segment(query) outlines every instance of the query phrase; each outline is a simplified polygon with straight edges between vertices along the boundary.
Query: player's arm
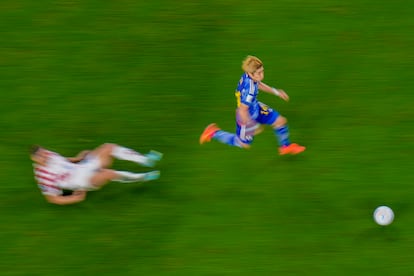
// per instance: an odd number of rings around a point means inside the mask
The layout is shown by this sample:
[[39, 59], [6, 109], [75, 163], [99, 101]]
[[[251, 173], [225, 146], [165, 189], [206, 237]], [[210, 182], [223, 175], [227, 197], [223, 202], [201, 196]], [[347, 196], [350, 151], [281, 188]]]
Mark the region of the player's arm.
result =
[[50, 203], [60, 205], [66, 205], [78, 203], [85, 200], [87, 191], [75, 191], [70, 195], [65, 196], [61, 195], [45, 195], [46, 200]]
[[289, 99], [289, 97], [285, 91], [281, 89], [277, 89], [266, 84], [262, 82], [260, 82], [258, 88], [262, 91], [275, 95], [281, 98], [286, 101], [290, 100]]
[[85, 158], [88, 153], [90, 153], [90, 151], [88, 150], [83, 150], [85, 151], [81, 151], [77, 156], [73, 157], [69, 157], [67, 158], [70, 162], [75, 163], [79, 162]]

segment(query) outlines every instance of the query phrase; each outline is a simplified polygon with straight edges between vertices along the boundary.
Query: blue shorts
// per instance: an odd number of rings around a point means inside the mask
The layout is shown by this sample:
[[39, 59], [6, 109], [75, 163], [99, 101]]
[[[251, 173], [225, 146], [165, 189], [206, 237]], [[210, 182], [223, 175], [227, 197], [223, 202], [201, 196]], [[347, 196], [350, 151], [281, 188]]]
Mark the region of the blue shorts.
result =
[[261, 124], [268, 125], [272, 125], [280, 115], [277, 111], [262, 103], [259, 103], [260, 107], [259, 114], [256, 119], [244, 126], [239, 123], [237, 112], [236, 115], [236, 133], [239, 139], [243, 143], [248, 144], [252, 144], [254, 137], [255, 131], [259, 128]]

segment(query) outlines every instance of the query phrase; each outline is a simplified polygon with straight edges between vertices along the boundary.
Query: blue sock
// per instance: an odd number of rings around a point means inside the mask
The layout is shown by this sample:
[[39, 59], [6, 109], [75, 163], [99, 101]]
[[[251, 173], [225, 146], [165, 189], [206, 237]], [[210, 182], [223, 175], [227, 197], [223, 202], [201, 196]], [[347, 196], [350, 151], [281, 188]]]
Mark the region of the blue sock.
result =
[[235, 134], [219, 130], [214, 134], [213, 139], [214, 139], [224, 144], [230, 145], [232, 146], [241, 147], [239, 140]]
[[284, 126], [274, 129], [274, 132], [278, 139], [280, 146], [286, 146], [290, 145], [289, 136], [289, 131], [287, 125], [284, 125]]

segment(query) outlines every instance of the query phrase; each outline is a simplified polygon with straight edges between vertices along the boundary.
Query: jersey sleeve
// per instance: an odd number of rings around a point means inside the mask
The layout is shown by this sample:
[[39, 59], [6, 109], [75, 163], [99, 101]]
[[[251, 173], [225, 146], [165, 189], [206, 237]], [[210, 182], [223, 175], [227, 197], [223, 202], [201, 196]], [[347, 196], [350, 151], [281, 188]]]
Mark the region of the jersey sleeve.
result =
[[54, 174], [47, 170], [47, 168], [45, 167], [34, 164], [34, 176], [38, 186], [40, 190], [43, 195], [52, 195], [54, 196], [63, 194], [63, 190], [59, 187], [56, 185], [55, 180], [56, 179], [55, 174]]

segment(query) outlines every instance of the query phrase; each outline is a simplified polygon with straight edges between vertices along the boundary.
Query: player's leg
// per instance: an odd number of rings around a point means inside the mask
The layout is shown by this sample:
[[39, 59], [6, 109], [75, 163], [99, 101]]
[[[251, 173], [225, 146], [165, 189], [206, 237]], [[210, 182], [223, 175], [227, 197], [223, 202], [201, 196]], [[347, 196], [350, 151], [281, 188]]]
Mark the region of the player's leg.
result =
[[278, 138], [280, 146], [279, 149], [279, 153], [280, 155], [291, 154], [298, 154], [302, 152], [307, 148], [305, 147], [295, 143], [291, 143], [289, 139], [289, 132], [287, 124], [287, 121], [285, 117], [279, 115], [277, 119], [272, 125], [275, 133]]
[[99, 158], [103, 167], [106, 168], [112, 164], [113, 158], [130, 161], [149, 167], [153, 167], [157, 161], [158, 161], [162, 158], [162, 154], [158, 152], [154, 151], [150, 151], [150, 153], [144, 155], [131, 149], [115, 144], [109, 143], [105, 143], [90, 153]]
[[279, 144], [279, 152], [281, 155], [288, 154], [297, 154], [304, 151], [306, 148], [295, 143], [291, 143], [289, 137], [289, 130], [287, 124], [287, 119], [281, 115], [276, 111], [261, 102], [261, 107], [260, 114], [257, 120], [263, 124], [271, 125], [278, 140]]
[[101, 145], [100, 146], [93, 150], [87, 155], [89, 156], [93, 156], [99, 159], [100, 163], [100, 166], [103, 168], [110, 168], [113, 162], [113, 158], [111, 154], [111, 153], [113, 149], [114, 145], [109, 143], [106, 143]]
[[205, 129], [200, 137], [200, 144], [211, 141], [213, 139], [218, 141], [218, 142], [232, 146], [243, 148], [249, 148], [252, 142], [253, 142], [253, 138], [260, 125], [256, 122], [252, 121], [246, 125], [239, 123], [239, 116], [236, 110], [236, 133], [232, 133], [221, 130], [215, 123], [208, 125]]
[[96, 188], [99, 188], [105, 185], [111, 181], [126, 183], [133, 182], [140, 182], [154, 180], [159, 178], [160, 173], [159, 171], [155, 171], [144, 173], [134, 173], [123, 171], [117, 171], [109, 169], [103, 169], [98, 171], [95, 175], [92, 176], [90, 180], [90, 184]]
[[285, 146], [289, 146], [291, 143], [289, 139], [289, 130], [287, 124], [287, 119], [281, 115], [279, 114], [276, 119], [272, 125], [274, 132], [278, 140], [279, 144], [281, 147]]
[[[227, 132], [220, 129], [217, 125], [213, 123], [206, 127], [201, 136], [200, 137], [200, 144], [205, 144], [203, 143], [209, 142], [213, 139], [221, 143], [236, 147], [247, 148], [251, 145], [250, 144], [242, 142], [238, 135], [234, 133]], [[242, 126], [238, 126], [238, 130], [237, 133], [241, 133], [239, 132], [245, 133], [245, 131], [240, 131], [241, 127]]]

